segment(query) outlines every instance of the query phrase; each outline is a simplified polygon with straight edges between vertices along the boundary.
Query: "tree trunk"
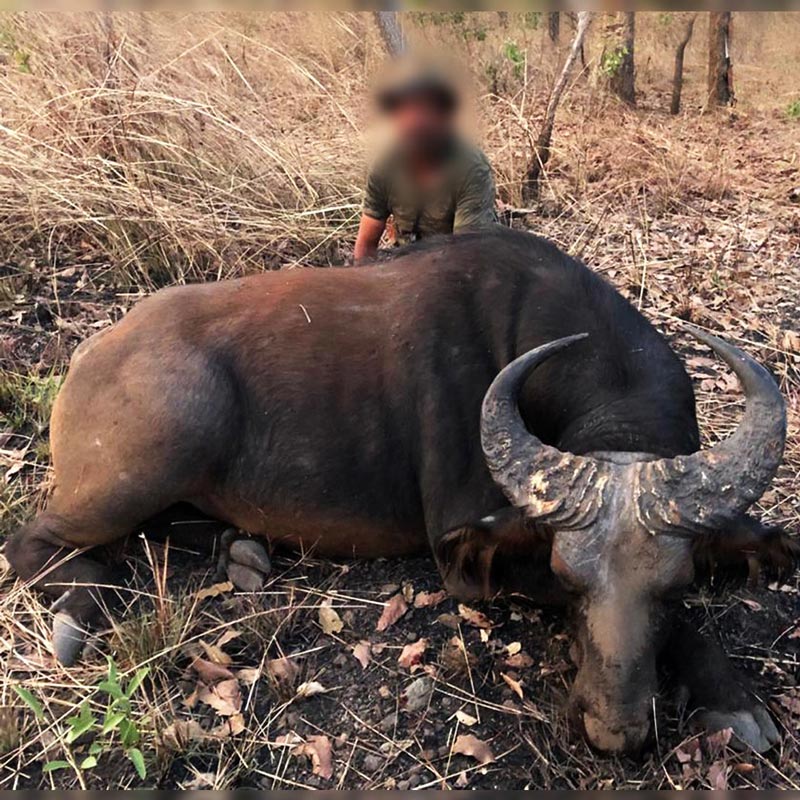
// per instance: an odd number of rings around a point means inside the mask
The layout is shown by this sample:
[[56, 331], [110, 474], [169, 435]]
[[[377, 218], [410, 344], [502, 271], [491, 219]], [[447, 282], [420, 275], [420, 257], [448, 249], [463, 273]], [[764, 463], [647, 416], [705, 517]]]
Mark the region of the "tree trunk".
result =
[[550, 40], [553, 44], [557, 44], [560, 37], [560, 12], [550, 12], [547, 14], [548, 20], [548, 32]]
[[674, 115], [678, 114], [680, 110], [683, 81], [684, 59], [686, 47], [691, 39], [697, 15], [693, 14], [687, 21], [684, 34], [676, 49], [671, 101], [670, 112]]
[[572, 69], [582, 50], [583, 43], [592, 17], [592, 12], [579, 12], [577, 29], [568, 55], [561, 72], [551, 92], [541, 130], [535, 145], [532, 159], [527, 170], [522, 189], [523, 199], [526, 203], [538, 197], [542, 171], [549, 158], [552, 135], [557, 109]]
[[635, 12], [622, 12], [621, 22], [615, 14], [614, 23], [608, 27], [611, 35], [602, 59], [602, 64], [608, 80], [608, 88], [623, 101], [631, 105], [635, 105], [635, 72], [634, 57], [635, 35]]
[[730, 11], [723, 12], [709, 12], [708, 67], [708, 98], [706, 108], [710, 110], [718, 106], [730, 105], [734, 103], [733, 80], [733, 73], [730, 52], [731, 36], [732, 30], [731, 19], [732, 15]]
[[402, 54], [405, 50], [405, 39], [399, 21], [397, 12], [391, 11], [378, 11], [374, 12], [375, 18], [385, 45], [391, 57], [396, 57]]

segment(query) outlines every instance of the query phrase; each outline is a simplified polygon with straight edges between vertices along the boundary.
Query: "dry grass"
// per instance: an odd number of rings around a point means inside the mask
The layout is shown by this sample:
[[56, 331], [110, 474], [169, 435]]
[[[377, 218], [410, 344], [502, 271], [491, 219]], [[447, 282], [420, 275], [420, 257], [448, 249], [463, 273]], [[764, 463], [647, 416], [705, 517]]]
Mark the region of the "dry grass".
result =
[[[263, 596], [200, 599], [195, 592], [209, 580], [203, 557], [135, 544], [135, 588], [123, 598], [130, 611], [95, 643], [97, 653], [73, 670], [59, 668], [49, 653], [47, 615], [34, 595], [3, 572], [0, 618], [0, 786], [140, 786], [132, 766], [113, 739], [99, 769], [74, 769], [86, 746], [64, 743], [63, 724], [84, 699], [101, 711], [106, 652], [127, 677], [146, 665], [150, 671], [129, 712], [143, 734], [149, 784], [167, 786], [351, 787], [532, 786], [550, 788], [706, 788], [719, 785], [720, 768], [731, 787], [800, 785], [798, 715], [779, 698], [798, 698], [797, 576], [770, 591], [689, 598], [697, 620], [723, 637], [730, 654], [758, 677], [785, 732], [781, 750], [761, 759], [704, 750], [700, 761], [680, 761], [697, 740], [674, 707], [662, 705], [659, 747], [641, 763], [600, 759], [570, 736], [561, 706], [569, 675], [561, 623], [507, 604], [486, 610], [501, 625], [487, 644], [468, 626], [455, 632], [475, 661], [455, 670], [449, 642], [454, 632], [436, 622], [437, 613], [415, 610], [383, 637], [373, 629], [389, 585], [413, 579], [416, 590], [439, 588], [429, 562], [335, 566], [304, 558], [285, 560]], [[10, 532], [45, 500], [48, 474], [46, 423], [53, 390], [77, 341], [116, 319], [142, 294], [166, 283], [223, 278], [251, 270], [341, 261], [350, 251], [369, 143], [364, 96], [383, 54], [368, 15], [238, 15], [25, 15], [0, 16], [0, 107], [0, 251], [4, 265], [0, 301], [2, 533]], [[593, 83], [591, 66], [601, 46], [596, 37], [587, 48], [588, 68], [574, 79], [561, 113], [541, 203], [523, 222], [602, 271], [669, 335], [684, 318], [743, 344], [778, 376], [791, 412], [786, 462], [760, 507], [769, 520], [800, 531], [800, 343], [796, 337], [800, 288], [800, 228], [790, 194], [800, 182], [798, 125], [784, 111], [799, 96], [797, 14], [736, 15], [737, 110], [702, 118], [704, 20], [688, 52], [686, 110], [677, 120], [665, 115], [676, 19], [642, 13], [638, 29], [640, 109], [622, 110]], [[480, 97], [477, 129], [494, 165], [503, 201], [519, 205], [519, 183], [556, 58], [531, 18], [512, 14], [505, 29], [496, 14], [424, 17], [412, 35], [466, 54]], [[217, 730], [222, 720], [204, 703], [186, 706], [197, 679], [189, 666], [204, 643], [214, 646], [233, 631], [239, 634], [221, 647], [230, 668], [262, 671], [256, 683], [241, 681], [243, 730], [233, 736]], [[716, 365], [678, 339], [696, 383], [703, 435], [712, 442], [730, 431], [740, 410], [739, 393]], [[398, 697], [412, 679], [395, 661], [405, 637], [425, 634], [434, 684], [431, 704], [419, 718], [399, 712]], [[520, 641], [535, 663], [524, 675], [525, 698], [520, 702], [500, 678], [497, 642]], [[293, 731], [305, 738], [327, 734], [334, 751], [334, 779], [322, 780], [282, 737]], [[451, 752], [455, 736], [464, 731], [456, 710], [481, 719], [472, 730], [490, 742], [497, 761], [485, 768]], [[328, 637], [319, 630], [317, 607], [326, 598], [345, 620], [344, 632]], [[363, 673], [349, 651], [363, 637], [385, 646]], [[289, 654], [301, 666], [288, 682], [269, 671], [271, 662]], [[303, 681], [318, 681], [332, 692], [305, 701], [294, 694]], [[28, 688], [44, 706], [38, 719], [12, 687]], [[217, 734], [164, 735], [177, 720]], [[67, 758], [71, 767], [47, 777], [40, 772], [43, 761]], [[520, 70], [508, 55], [510, 42], [527, 57]]]

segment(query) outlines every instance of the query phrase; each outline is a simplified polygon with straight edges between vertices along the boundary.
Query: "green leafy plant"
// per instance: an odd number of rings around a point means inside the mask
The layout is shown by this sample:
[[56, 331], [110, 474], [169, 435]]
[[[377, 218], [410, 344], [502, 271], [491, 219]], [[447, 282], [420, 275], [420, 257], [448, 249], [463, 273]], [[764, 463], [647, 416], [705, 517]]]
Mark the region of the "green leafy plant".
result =
[[19, 431], [29, 425], [40, 435], [48, 426], [52, 406], [61, 384], [63, 378], [54, 371], [42, 376], [31, 373], [19, 373], [4, 370], [0, 372], [0, 418], [4, 418], [11, 429]]
[[523, 19], [523, 23], [525, 27], [535, 30], [539, 28], [543, 12], [535, 11], [533, 12], [525, 12]]
[[503, 50], [504, 56], [512, 63], [515, 76], [518, 78], [522, 77], [525, 61], [525, 53], [516, 42], [510, 40], [505, 42]]
[[625, 58], [628, 54], [628, 49], [624, 46], [618, 46], [611, 50], [605, 51], [601, 57], [600, 66], [601, 71], [607, 76], [611, 77], [617, 74]]
[[788, 106], [786, 111], [787, 115], [790, 119], [800, 119], [800, 98], [791, 102]]
[[[102, 756], [118, 745], [132, 763], [140, 778], [145, 780], [147, 773], [145, 758], [139, 746], [141, 735], [133, 710], [132, 701], [149, 672], [148, 668], [139, 669], [124, 687], [113, 659], [109, 657], [107, 675], [78, 707], [78, 713], [67, 718], [59, 729], [58, 738], [67, 755], [67, 759], [48, 761], [43, 768], [43, 772], [50, 773], [69, 768], [87, 771], [97, 767]], [[42, 704], [29, 690], [19, 686], [14, 686], [15, 692], [39, 720], [46, 715]], [[100, 715], [94, 709], [98, 695], [105, 695], [104, 710]], [[90, 740], [85, 752], [83, 747], [86, 740]]]

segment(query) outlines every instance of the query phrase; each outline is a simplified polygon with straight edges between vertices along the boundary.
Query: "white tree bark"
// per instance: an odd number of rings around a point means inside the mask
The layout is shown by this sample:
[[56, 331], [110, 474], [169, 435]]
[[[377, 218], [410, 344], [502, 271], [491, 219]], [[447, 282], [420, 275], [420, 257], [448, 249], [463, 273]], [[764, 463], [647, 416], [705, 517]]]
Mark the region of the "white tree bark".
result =
[[528, 169], [523, 187], [523, 197], [527, 201], [538, 196], [540, 176], [543, 168], [549, 158], [552, 135], [557, 109], [564, 91], [570, 74], [581, 52], [582, 46], [592, 18], [592, 12], [578, 12], [578, 23], [575, 35], [571, 45], [569, 53], [559, 76], [555, 83], [549, 99], [541, 131], [537, 140], [531, 163]]
[[382, 38], [391, 57], [396, 57], [402, 54], [406, 48], [405, 38], [398, 17], [398, 13], [393, 11], [379, 11], [374, 12], [376, 21], [381, 33]]

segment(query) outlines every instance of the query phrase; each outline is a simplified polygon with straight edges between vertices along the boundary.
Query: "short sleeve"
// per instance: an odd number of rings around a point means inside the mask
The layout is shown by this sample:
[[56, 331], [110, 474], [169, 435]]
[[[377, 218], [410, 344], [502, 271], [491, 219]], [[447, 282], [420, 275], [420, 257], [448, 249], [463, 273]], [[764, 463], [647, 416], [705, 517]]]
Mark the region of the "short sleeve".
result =
[[454, 232], [484, 228], [497, 222], [495, 207], [495, 185], [490, 165], [482, 155], [468, 170], [460, 192], [457, 196], [454, 223]]
[[374, 166], [370, 168], [367, 181], [364, 201], [362, 210], [365, 215], [378, 220], [386, 220], [390, 214], [388, 195], [385, 175], [383, 170], [379, 166]]

